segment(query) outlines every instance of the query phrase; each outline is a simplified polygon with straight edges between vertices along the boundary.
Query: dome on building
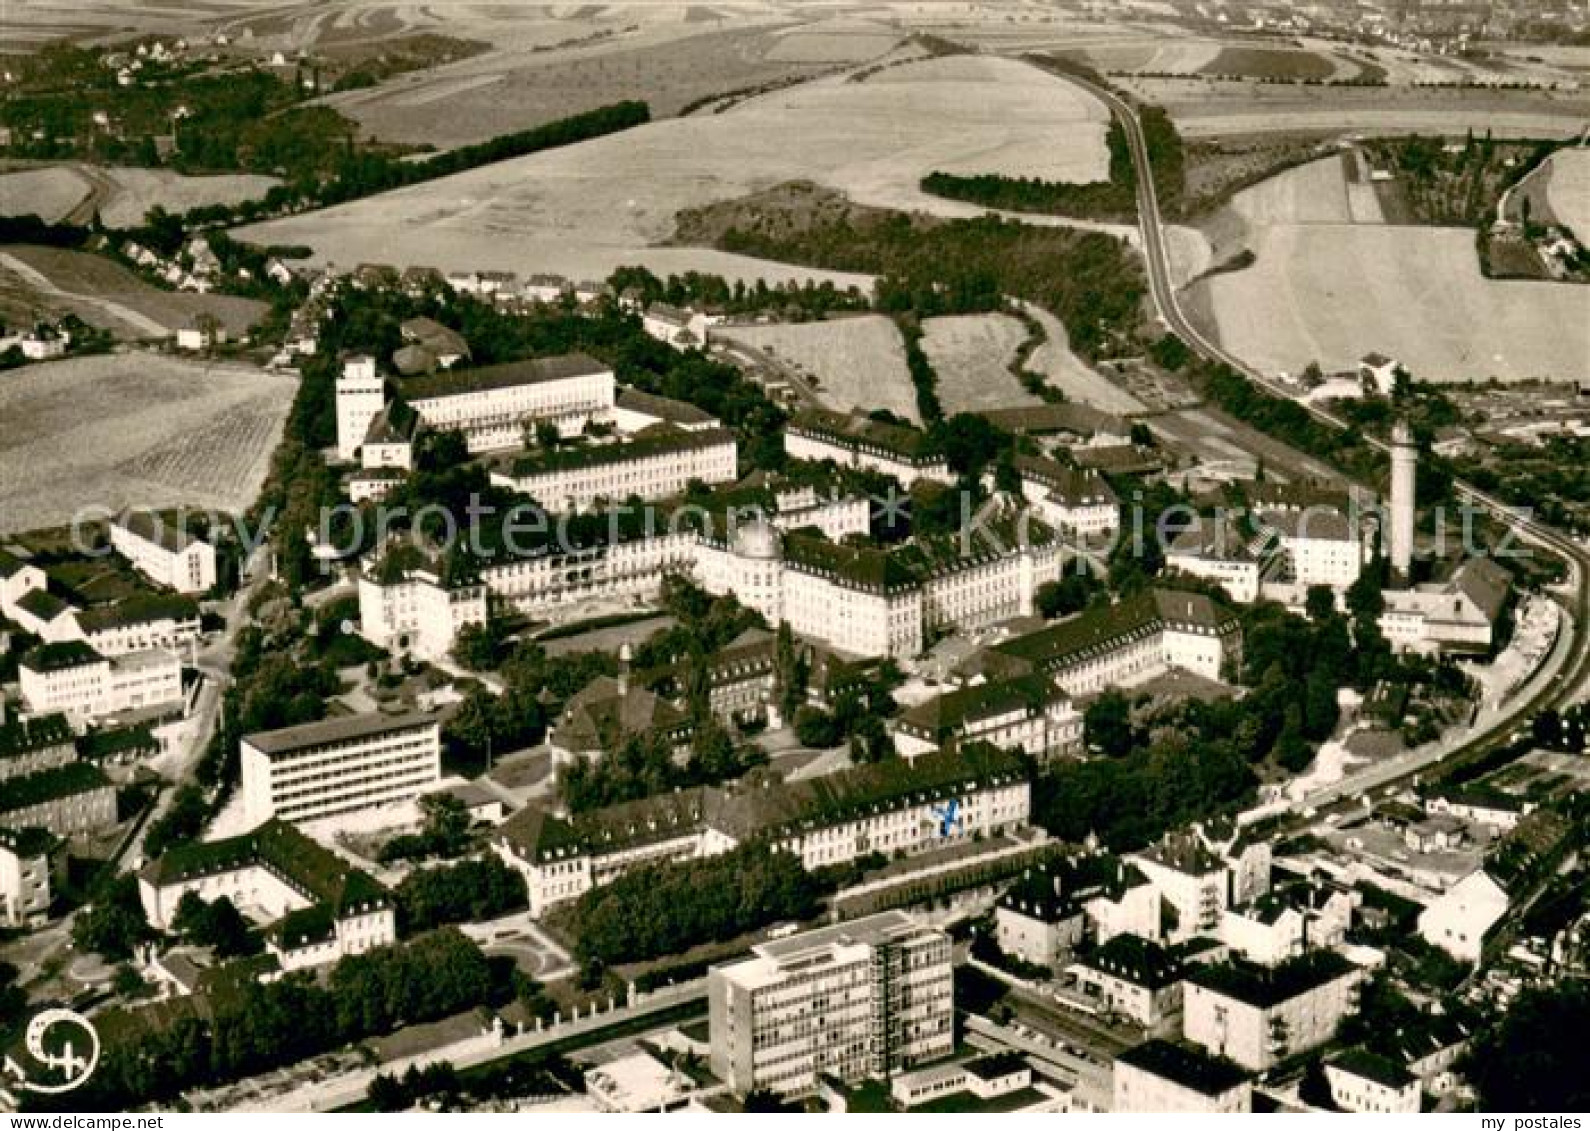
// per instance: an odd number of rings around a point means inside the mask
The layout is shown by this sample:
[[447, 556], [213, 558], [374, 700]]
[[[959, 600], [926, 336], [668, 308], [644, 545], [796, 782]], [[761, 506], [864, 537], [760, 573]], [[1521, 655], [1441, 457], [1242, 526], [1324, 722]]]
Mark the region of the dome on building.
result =
[[768, 560], [779, 558], [781, 551], [778, 531], [761, 516], [752, 521], [738, 526], [733, 535], [732, 546], [734, 553], [741, 557]]

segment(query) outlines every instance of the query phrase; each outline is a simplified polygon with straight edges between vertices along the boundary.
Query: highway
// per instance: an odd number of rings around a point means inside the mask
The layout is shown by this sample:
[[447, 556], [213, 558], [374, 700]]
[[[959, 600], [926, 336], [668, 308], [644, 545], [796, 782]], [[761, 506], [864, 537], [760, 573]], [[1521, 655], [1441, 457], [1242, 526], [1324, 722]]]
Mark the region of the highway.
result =
[[[1453, 486], [1460, 498], [1485, 511], [1526, 541], [1555, 552], [1568, 563], [1572, 596], [1563, 601], [1569, 614], [1570, 651], [1559, 676], [1520, 700], [1511, 710], [1447, 753], [1432, 771], [1438, 777], [1481, 757], [1508, 740], [1518, 727], [1542, 710], [1568, 705], [1590, 676], [1590, 552], [1566, 534], [1518, 512], [1513, 507], [1459, 480]], [[1146, 141], [1134, 106], [1113, 91], [1071, 74], [1060, 75], [1103, 101], [1126, 132], [1135, 169], [1142, 248], [1153, 301], [1161, 320], [1191, 348], [1212, 360], [1226, 364], [1275, 396], [1300, 404], [1319, 421], [1343, 431], [1349, 424], [1327, 410], [1295, 400], [1285, 388], [1211, 341], [1183, 313], [1176, 293]], [[1382, 785], [1399, 783], [1418, 775], [1424, 767], [1417, 767]], [[1390, 447], [1372, 436], [1365, 439], [1384, 452]]]

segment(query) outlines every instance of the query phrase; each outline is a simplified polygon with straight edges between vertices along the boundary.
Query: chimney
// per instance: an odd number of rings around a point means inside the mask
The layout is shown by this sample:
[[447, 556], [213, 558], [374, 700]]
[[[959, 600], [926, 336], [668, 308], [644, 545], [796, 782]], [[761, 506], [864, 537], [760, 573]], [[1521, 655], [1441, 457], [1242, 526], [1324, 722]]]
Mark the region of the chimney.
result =
[[617, 679], [617, 689], [620, 696], [627, 696], [629, 692], [630, 671], [632, 654], [630, 645], [627, 641], [620, 648], [618, 657], [619, 663], [619, 669]]

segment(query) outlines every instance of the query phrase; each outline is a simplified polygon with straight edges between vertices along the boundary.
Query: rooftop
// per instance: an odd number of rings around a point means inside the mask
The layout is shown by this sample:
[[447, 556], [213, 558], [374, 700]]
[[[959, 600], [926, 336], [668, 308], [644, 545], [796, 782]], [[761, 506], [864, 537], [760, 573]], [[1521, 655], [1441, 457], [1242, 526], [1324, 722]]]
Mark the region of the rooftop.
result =
[[125, 510], [117, 518], [114, 523], [142, 540], [159, 546], [163, 549], [175, 553], [181, 552], [201, 540], [188, 532], [185, 525], [175, 526], [167, 523], [159, 514], [147, 511]]
[[91, 647], [82, 641], [71, 640], [43, 644], [35, 647], [24, 655], [20, 663], [34, 672], [47, 673], [78, 667], [103, 661], [103, 657]]
[[631, 386], [626, 386], [619, 391], [616, 398], [616, 408], [655, 417], [680, 426], [717, 424], [717, 418], [692, 403], [645, 392]]
[[168, 620], [179, 621], [198, 620], [200, 606], [191, 598], [179, 594], [138, 594], [108, 606], [98, 606], [85, 610], [78, 615], [78, 621], [84, 632], [91, 635], [97, 632]]
[[53, 850], [61, 842], [59, 838], [44, 828], [31, 826], [22, 828], [0, 827], [0, 847], [18, 857], [29, 858], [45, 855]]
[[1308, 952], [1271, 969], [1237, 958], [1228, 963], [1197, 966], [1187, 974], [1186, 981], [1256, 1008], [1268, 1009], [1360, 971], [1358, 966], [1334, 951], [1317, 950]]
[[1247, 1079], [1247, 1073], [1234, 1062], [1187, 1045], [1155, 1039], [1121, 1053], [1117, 1058], [1117, 1063], [1124, 1063], [1207, 1096], [1219, 1096], [1243, 1084]]
[[58, 799], [102, 789], [112, 789], [112, 783], [98, 766], [85, 762], [76, 761], [8, 779], [0, 783], [0, 813], [9, 813]]
[[952, 690], [917, 705], [901, 714], [899, 724], [937, 741], [942, 741], [969, 723], [1019, 710], [1031, 714], [1039, 713], [1051, 704], [1068, 700], [1067, 694], [1044, 675], [1033, 673], [1002, 679], [997, 679]]
[[677, 452], [689, 451], [735, 443], [734, 433], [722, 428], [711, 428], [698, 431], [687, 431], [665, 423], [646, 428], [623, 442], [589, 445], [570, 445], [538, 450], [501, 461], [511, 476], [521, 478], [560, 471], [625, 463]]
[[575, 353], [559, 356], [524, 360], [479, 368], [451, 370], [409, 378], [400, 382], [400, 391], [407, 400], [413, 401], [466, 394], [482, 391], [555, 381], [611, 372], [610, 367], [585, 354]]
[[1001, 898], [1000, 906], [1048, 922], [1056, 922], [1080, 914], [1085, 903], [1097, 898], [1118, 899], [1122, 893], [1149, 882], [1136, 867], [1113, 855], [1098, 853], [1087, 853], [1042, 861], [1028, 868]]
[[1154, 942], [1131, 934], [1118, 934], [1079, 961], [1089, 968], [1155, 991], [1174, 985], [1182, 980], [1184, 965], [1176, 954]]
[[0, 758], [12, 758], [44, 748], [72, 745], [75, 737], [71, 725], [63, 714], [52, 714], [7, 722], [0, 726]]
[[1389, 1088], [1400, 1090], [1415, 1082], [1415, 1078], [1404, 1067], [1384, 1056], [1361, 1047], [1355, 1047], [1345, 1051], [1330, 1060], [1329, 1064], [1338, 1069]]
[[1141, 633], [1158, 631], [1168, 623], [1187, 624], [1213, 631], [1224, 631], [1238, 623], [1234, 614], [1204, 594], [1156, 587], [1107, 606], [1091, 608], [1078, 615], [1034, 632], [994, 645], [991, 651], [1041, 667], [1060, 667], [1075, 657], [1114, 647], [1117, 641]]
[[243, 742], [268, 756], [276, 756], [314, 747], [349, 741], [385, 734], [437, 725], [434, 716], [416, 713], [385, 715], [377, 713], [365, 713], [333, 718], [244, 736]]
[[877, 421], [858, 411], [846, 415], [818, 409], [807, 409], [797, 414], [790, 422], [789, 427], [855, 446], [859, 445], [874, 447], [910, 460], [942, 460], [943, 456], [929, 440], [926, 434], [914, 427]]

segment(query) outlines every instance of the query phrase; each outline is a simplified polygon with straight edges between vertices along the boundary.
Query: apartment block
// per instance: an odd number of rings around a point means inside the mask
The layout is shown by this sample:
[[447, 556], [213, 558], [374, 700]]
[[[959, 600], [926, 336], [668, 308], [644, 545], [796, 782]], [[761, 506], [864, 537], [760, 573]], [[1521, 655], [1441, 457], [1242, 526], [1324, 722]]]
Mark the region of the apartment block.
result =
[[712, 1071], [739, 1095], [763, 1089], [787, 1096], [813, 1093], [820, 1076], [831, 1075], [847, 1083], [879, 1078], [949, 1055], [954, 1047], [952, 944], [945, 932], [919, 926], [902, 912], [893, 911], [760, 944], [752, 950], [756, 957], [709, 971], [708, 989]]
[[244, 807], [250, 824], [261, 824], [275, 817], [298, 822], [336, 816], [415, 799], [441, 778], [439, 724], [432, 716], [413, 714], [398, 716], [366, 714], [337, 718], [245, 736], [241, 743]]

